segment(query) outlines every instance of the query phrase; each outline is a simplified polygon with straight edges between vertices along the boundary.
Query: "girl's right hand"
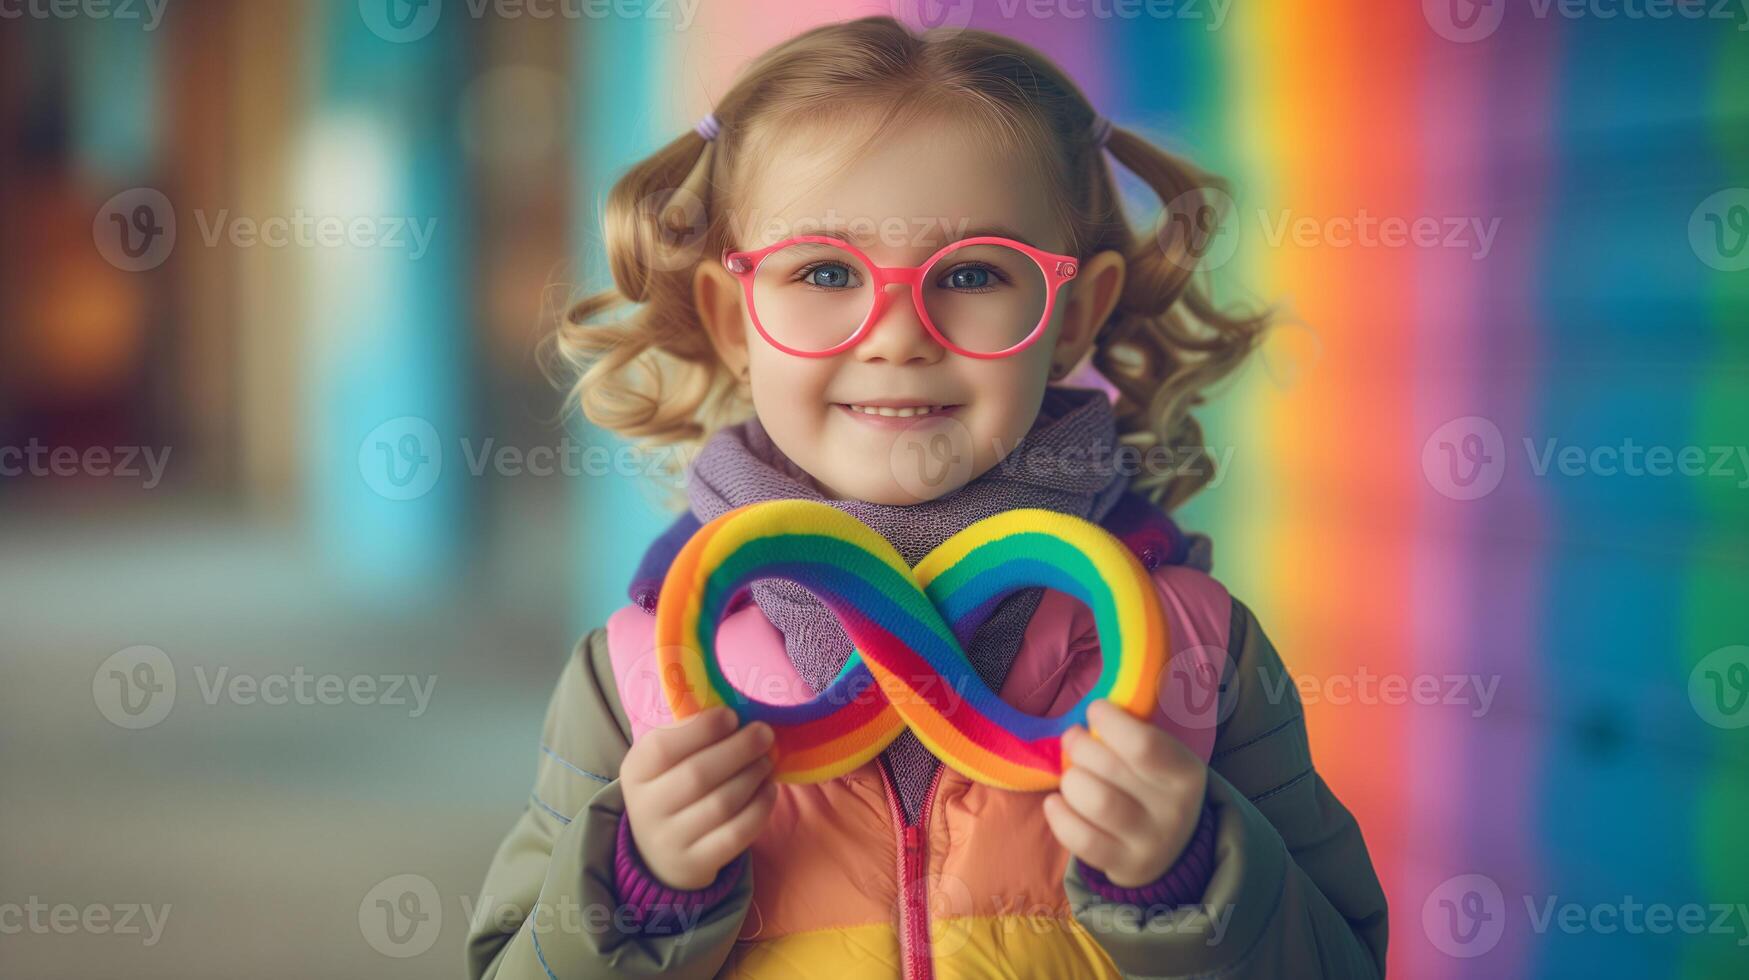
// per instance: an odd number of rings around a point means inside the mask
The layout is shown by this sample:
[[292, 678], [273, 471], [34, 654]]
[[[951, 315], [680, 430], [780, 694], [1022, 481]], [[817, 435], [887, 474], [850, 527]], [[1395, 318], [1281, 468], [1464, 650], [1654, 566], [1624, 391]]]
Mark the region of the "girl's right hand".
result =
[[774, 739], [771, 727], [762, 721], [739, 727], [735, 713], [719, 705], [671, 727], [650, 730], [631, 745], [621, 764], [620, 778], [631, 834], [645, 866], [668, 888], [692, 891], [709, 885], [720, 870], [745, 850], [762, 831], [776, 799], [776, 783], [769, 778], [774, 763], [769, 751]]

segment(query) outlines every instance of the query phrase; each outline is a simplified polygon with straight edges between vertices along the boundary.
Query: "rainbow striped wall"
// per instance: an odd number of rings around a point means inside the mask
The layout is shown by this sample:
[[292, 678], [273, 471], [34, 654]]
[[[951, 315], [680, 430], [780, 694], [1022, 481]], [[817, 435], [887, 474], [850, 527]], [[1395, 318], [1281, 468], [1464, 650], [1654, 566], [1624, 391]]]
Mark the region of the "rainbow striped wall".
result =
[[[1116, 122], [1189, 154], [1235, 180], [1237, 258], [1219, 272], [1228, 288], [1279, 301], [1290, 317], [1253, 368], [1207, 411], [1210, 439], [1231, 461], [1219, 484], [1185, 509], [1185, 522], [1215, 535], [1218, 575], [1252, 607], [1305, 685], [1315, 754], [1328, 782], [1361, 819], [1393, 905], [1391, 971], [1413, 977], [1546, 975], [1712, 977], [1742, 963], [1749, 932], [1630, 931], [1633, 903], [1683, 906], [1749, 902], [1749, 854], [1739, 828], [1749, 801], [1749, 730], [1718, 723], [1688, 693], [1707, 656], [1749, 638], [1749, 474], [1673, 477], [1537, 468], [1549, 448], [1714, 447], [1749, 442], [1749, 272], [1718, 271], [1704, 261], [1743, 243], [1692, 239], [1689, 231], [1749, 226], [1749, 192], [1706, 210], [1715, 193], [1749, 185], [1749, 35], [1736, 20], [1604, 18], [1610, 7], [1379, 3], [1161, 4], [1176, 17], [1068, 17], [1074, 11], [1126, 8], [1065, 1], [1051, 17], [1005, 16], [1001, 0], [977, 0], [970, 25], [1016, 35], [1057, 57]], [[579, 34], [579, 252], [595, 239], [595, 205], [617, 169], [692, 123], [747, 58], [814, 22], [889, 11], [884, 3], [707, 3], [687, 31], [663, 21], [588, 22]], [[661, 519], [635, 492], [594, 484], [583, 502], [584, 627], [618, 605], [634, 554]], [[1422, 246], [1342, 241], [1346, 226], [1367, 219], [1436, 219], [1441, 242]], [[1439, 703], [1342, 703], [1365, 678], [1439, 679]], [[1470, 923], [1453, 888], [1473, 874], [1498, 888]], [[1569, 930], [1543, 914], [1578, 905], [1591, 923]], [[1473, 500], [1474, 469], [1486, 463], [1499, 484]], [[1159, 205], [1133, 186], [1137, 216]]]

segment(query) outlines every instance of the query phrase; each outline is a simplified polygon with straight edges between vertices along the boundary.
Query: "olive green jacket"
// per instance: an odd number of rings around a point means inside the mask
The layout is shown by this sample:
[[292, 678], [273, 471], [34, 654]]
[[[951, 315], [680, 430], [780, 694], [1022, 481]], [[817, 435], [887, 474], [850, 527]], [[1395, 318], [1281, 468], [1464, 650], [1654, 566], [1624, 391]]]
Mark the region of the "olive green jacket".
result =
[[[1223, 707], [1210, 762], [1207, 796], [1217, 819], [1216, 868], [1201, 903], [1142, 918], [1135, 908], [1107, 903], [1088, 888], [1070, 861], [1062, 882], [1076, 917], [1127, 977], [1382, 977], [1386, 958], [1387, 904], [1358, 825], [1313, 767], [1300, 700], [1278, 655], [1248, 609], [1234, 600], [1223, 682]], [[623, 800], [617, 775], [632, 732], [612, 673], [605, 628], [585, 636], [563, 669], [546, 716], [534, 794], [490, 864], [467, 944], [470, 977], [515, 980], [658, 976], [703, 980], [717, 975], [737, 939], [756, 884], [748, 867], [728, 896], [677, 933], [651, 937], [615, 920], [614, 853]]]

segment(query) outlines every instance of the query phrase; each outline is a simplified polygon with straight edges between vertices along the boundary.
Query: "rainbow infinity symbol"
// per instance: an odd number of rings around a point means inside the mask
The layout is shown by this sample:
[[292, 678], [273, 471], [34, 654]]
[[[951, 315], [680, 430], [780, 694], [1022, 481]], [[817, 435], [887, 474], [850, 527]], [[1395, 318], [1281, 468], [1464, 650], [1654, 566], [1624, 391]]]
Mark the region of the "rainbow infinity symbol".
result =
[[[774, 777], [783, 782], [812, 783], [846, 773], [873, 758], [908, 726], [934, 755], [974, 780], [1014, 791], [1055, 788], [1063, 771], [1060, 737], [1071, 724], [1084, 724], [1091, 701], [1105, 697], [1141, 719], [1151, 715], [1170, 642], [1152, 578], [1128, 548], [1103, 528], [1077, 516], [1041, 509], [1015, 509], [975, 522], [942, 543], [912, 569], [880, 534], [840, 509], [818, 501], [787, 499], [750, 504], [722, 514], [695, 533], [671, 564], [658, 598], [654, 639], [661, 683], [676, 721], [724, 703], [744, 722], [763, 720], [775, 729]], [[1030, 586], [1045, 586], [1076, 596], [1092, 610], [1102, 650], [1102, 671], [1091, 689], [1068, 712], [1052, 717], [1031, 716], [1008, 705], [978, 676], [960, 646], [1004, 596]], [[787, 579], [811, 591], [835, 614], [855, 649], [830, 685], [807, 703], [778, 706], [749, 699], [727, 680], [714, 652], [719, 619], [741, 589], [765, 577]]]

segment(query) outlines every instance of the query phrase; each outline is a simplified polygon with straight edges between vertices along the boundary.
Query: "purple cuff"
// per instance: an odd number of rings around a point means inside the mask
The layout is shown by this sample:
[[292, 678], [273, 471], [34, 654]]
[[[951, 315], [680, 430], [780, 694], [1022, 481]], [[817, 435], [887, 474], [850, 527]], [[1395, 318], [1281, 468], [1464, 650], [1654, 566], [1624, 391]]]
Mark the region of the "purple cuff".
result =
[[1206, 890], [1215, 866], [1215, 816], [1205, 800], [1191, 839], [1172, 867], [1154, 881], [1142, 886], [1125, 888], [1113, 884], [1102, 871], [1075, 859], [1078, 871], [1090, 890], [1106, 901], [1115, 904], [1128, 904], [1160, 911], [1200, 900]]
[[668, 888], [646, 867], [639, 855], [630, 831], [629, 819], [622, 813], [618, 826], [615, 859], [615, 894], [632, 922], [649, 931], [670, 931], [675, 924], [696, 922], [695, 916], [680, 913], [696, 913], [720, 901], [736, 886], [748, 861], [745, 852], [723, 867], [709, 885], [694, 891]]

